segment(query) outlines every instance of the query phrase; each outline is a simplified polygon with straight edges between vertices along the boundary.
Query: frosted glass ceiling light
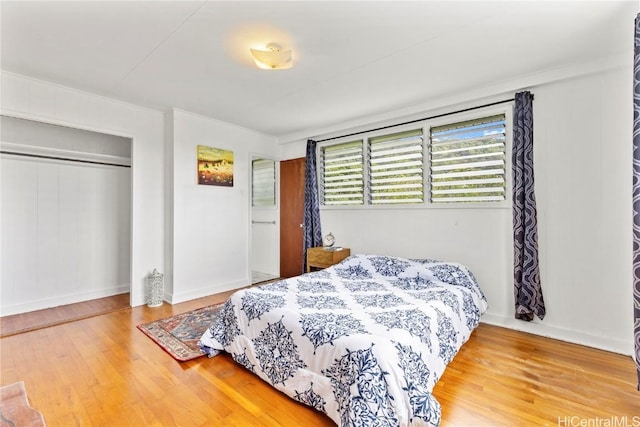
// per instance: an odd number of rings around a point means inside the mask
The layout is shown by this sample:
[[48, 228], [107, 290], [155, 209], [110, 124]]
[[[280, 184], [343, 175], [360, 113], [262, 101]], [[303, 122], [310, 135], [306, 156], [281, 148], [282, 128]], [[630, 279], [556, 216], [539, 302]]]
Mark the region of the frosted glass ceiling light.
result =
[[257, 66], [264, 69], [287, 69], [292, 67], [292, 51], [290, 50], [283, 51], [280, 45], [275, 43], [270, 43], [266, 45], [266, 51], [262, 50], [250, 49], [251, 55], [252, 55]]

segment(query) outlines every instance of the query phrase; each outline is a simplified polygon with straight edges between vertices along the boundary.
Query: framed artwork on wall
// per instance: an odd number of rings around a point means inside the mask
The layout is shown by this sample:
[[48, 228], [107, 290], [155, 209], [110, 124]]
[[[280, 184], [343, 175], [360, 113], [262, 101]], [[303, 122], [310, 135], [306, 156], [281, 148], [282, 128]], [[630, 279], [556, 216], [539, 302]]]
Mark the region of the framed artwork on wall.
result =
[[233, 151], [198, 145], [197, 148], [197, 155], [198, 163], [197, 167], [198, 179], [198, 185], [233, 186], [234, 170], [233, 171], [234, 161], [234, 156]]

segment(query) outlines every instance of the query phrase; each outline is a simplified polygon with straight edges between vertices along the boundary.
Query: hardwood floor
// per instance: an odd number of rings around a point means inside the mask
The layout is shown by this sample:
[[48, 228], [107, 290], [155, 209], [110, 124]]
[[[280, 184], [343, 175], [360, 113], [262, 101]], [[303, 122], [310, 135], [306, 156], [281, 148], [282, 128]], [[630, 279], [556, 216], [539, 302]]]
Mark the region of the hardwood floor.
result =
[[[48, 426], [334, 426], [327, 417], [289, 399], [237, 364], [226, 354], [208, 360], [204, 357], [183, 363], [178, 363], [137, 329], [136, 325], [226, 300], [227, 293], [172, 306], [166, 304], [158, 308], [136, 307], [0, 339], [1, 386], [24, 380], [32, 407], [42, 412]], [[640, 393], [636, 389], [635, 367], [632, 358], [519, 332], [482, 324], [453, 360], [434, 389], [434, 394], [443, 407], [442, 426], [602, 426], [607, 425], [640, 426]]]
[[119, 295], [111, 296], [73, 304], [69, 304], [25, 313], [5, 316], [0, 317], [0, 337], [4, 337], [16, 334], [44, 328], [82, 319], [123, 309], [130, 307], [130, 293], [125, 293]]

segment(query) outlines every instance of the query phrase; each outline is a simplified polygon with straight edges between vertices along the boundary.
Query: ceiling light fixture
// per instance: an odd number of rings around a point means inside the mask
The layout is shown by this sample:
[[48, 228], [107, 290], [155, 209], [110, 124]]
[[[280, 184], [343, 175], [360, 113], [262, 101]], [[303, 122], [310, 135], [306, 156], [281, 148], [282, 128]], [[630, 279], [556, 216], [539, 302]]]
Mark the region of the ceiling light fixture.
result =
[[290, 50], [283, 51], [280, 45], [276, 43], [268, 43], [266, 46], [266, 51], [262, 50], [250, 49], [251, 54], [257, 66], [263, 69], [287, 69], [292, 67], [292, 51]]

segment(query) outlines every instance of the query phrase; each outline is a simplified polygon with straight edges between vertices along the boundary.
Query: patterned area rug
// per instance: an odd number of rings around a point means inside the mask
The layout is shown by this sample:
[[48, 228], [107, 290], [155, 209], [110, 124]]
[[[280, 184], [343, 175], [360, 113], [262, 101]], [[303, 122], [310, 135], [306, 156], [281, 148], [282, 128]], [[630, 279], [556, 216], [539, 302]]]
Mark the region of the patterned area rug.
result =
[[199, 357], [206, 354], [198, 347], [198, 342], [205, 330], [210, 326], [221, 309], [224, 304], [218, 304], [205, 307], [171, 317], [136, 326], [167, 352], [174, 358], [179, 361], [188, 361]]
[[46, 425], [43, 417], [41, 413], [31, 407], [29, 403], [24, 385], [24, 382], [18, 382], [13, 384], [4, 386], [0, 388], [0, 427], [12, 427], [16, 426], [25, 427], [43, 427]]

